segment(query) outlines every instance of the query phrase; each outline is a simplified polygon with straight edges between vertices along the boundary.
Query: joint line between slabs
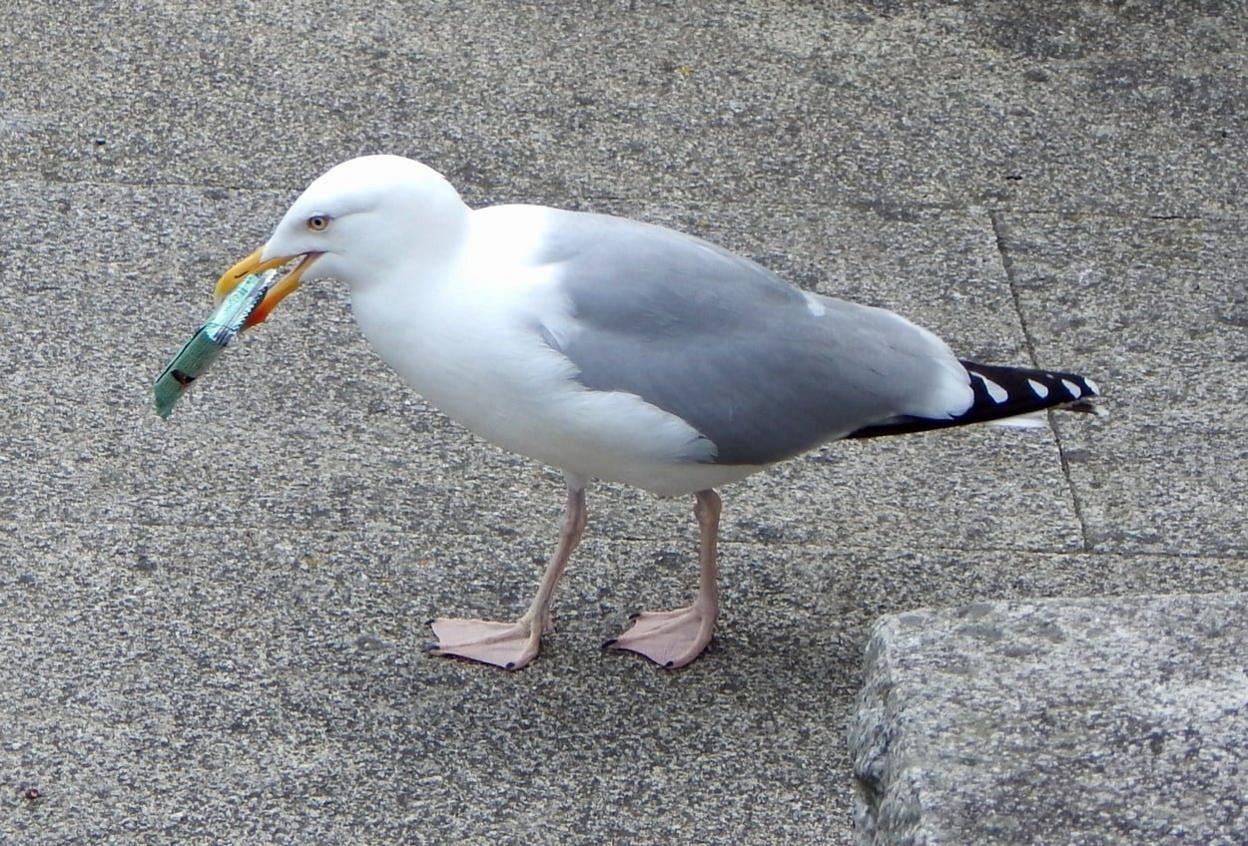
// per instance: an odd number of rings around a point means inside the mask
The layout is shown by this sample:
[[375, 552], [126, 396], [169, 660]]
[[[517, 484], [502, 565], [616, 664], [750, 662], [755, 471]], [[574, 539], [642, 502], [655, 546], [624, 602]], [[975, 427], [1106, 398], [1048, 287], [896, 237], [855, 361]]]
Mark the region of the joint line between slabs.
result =
[[[988, 213], [995, 241], [996, 250], [1011, 296], [1032, 367], [1040, 368], [1037, 358], [1035, 343], [1025, 315], [1014, 271], [1013, 260], [1005, 241], [1005, 234], [999, 211], [993, 210]], [[1061, 434], [1051, 411], [1047, 415], [1047, 421], [1059, 452], [1059, 462], [1071, 496], [1073, 508], [1080, 527], [1084, 551], [1092, 552], [1092, 545], [1089, 530], [1082, 503], [1072, 477]]]

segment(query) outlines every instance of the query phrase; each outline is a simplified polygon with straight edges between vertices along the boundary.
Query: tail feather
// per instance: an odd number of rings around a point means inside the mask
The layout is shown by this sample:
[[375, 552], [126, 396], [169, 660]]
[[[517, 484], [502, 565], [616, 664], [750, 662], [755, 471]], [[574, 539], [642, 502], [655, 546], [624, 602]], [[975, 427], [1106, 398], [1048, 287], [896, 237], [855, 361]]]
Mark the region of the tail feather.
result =
[[963, 413], [954, 417], [941, 419], [905, 416], [859, 429], [845, 436], [849, 438], [865, 438], [923, 431], [1000, 420], [1058, 407], [1070, 410], [1096, 413], [1096, 408], [1090, 400], [1100, 395], [1097, 386], [1091, 380], [1073, 373], [981, 364], [968, 361], [960, 361], [969, 374], [974, 396], [972, 405]]

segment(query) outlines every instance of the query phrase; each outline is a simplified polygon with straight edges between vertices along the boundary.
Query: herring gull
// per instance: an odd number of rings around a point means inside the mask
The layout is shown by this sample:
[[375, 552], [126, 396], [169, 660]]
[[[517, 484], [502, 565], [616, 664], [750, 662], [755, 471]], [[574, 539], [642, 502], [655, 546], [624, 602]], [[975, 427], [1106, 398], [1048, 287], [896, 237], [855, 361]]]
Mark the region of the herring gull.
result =
[[754, 262], [674, 230], [617, 217], [523, 204], [470, 209], [448, 181], [423, 163], [380, 154], [345, 161], [314, 181], [286, 212], [265, 244], [222, 275], [215, 292], [221, 297], [249, 274], [299, 260], [296, 268], [274, 285], [247, 323], [255, 326], [305, 278], [334, 277], [349, 284], [354, 317], [373, 348], [405, 381], [445, 414], [499, 446], [560, 469], [567, 480], [566, 510], [559, 541], [528, 610], [514, 622], [445, 618], [433, 619], [434, 651], [515, 670], [531, 662], [551, 624], [553, 590], [585, 529], [585, 492], [592, 478], [624, 483], [664, 496], [692, 494], [700, 536], [700, 580], [693, 603], [677, 610], [640, 613], [608, 646], [641, 654], [664, 668], [682, 667], [697, 657], [711, 640], [718, 608], [716, 551], [721, 499], [714, 489], [829, 441], [913, 432], [1010, 418], [1050, 408], [1089, 410], [1097, 386], [1074, 373], [978, 364], [958, 359], [940, 338], [891, 312], [800, 290]]

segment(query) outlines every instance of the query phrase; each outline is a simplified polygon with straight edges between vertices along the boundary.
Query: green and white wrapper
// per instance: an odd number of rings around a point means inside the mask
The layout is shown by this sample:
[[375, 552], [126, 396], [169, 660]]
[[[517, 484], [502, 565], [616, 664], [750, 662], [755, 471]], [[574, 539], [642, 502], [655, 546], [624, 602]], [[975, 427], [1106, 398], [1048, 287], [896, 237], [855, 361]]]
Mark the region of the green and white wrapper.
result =
[[273, 282], [277, 270], [270, 270], [258, 275], [248, 275], [224, 299], [205, 322], [170, 361], [155, 382], [154, 391], [156, 412], [162, 418], [168, 418], [177, 402], [194, 381], [207, 370], [233, 338], [241, 331], [245, 323], [263, 299]]

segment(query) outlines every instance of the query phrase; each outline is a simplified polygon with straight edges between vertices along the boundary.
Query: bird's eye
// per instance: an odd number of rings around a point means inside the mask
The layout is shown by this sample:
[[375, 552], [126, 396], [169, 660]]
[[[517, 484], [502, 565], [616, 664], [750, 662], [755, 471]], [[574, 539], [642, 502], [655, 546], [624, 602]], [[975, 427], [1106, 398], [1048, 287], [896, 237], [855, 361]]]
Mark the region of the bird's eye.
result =
[[313, 231], [322, 231], [326, 229], [330, 222], [330, 216], [322, 214], [315, 214], [308, 218], [306, 226]]

